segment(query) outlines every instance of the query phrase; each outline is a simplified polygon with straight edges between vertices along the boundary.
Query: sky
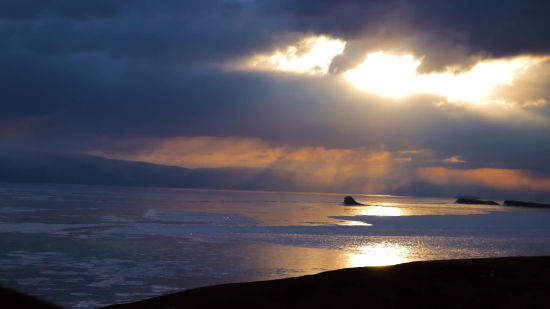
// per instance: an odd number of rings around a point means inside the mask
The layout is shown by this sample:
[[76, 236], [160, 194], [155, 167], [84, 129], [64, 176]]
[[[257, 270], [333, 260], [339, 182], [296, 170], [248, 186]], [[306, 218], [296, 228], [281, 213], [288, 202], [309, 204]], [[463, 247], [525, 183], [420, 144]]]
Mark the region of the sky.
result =
[[264, 167], [303, 172], [332, 181], [355, 177], [396, 180], [399, 184], [421, 182], [439, 185], [471, 185], [503, 190], [550, 191], [550, 18], [550, 2], [539, 0], [383, 0], [198, 0], [5, 0], [0, 3], [0, 148], [86, 153], [105, 157], [188, 167]]

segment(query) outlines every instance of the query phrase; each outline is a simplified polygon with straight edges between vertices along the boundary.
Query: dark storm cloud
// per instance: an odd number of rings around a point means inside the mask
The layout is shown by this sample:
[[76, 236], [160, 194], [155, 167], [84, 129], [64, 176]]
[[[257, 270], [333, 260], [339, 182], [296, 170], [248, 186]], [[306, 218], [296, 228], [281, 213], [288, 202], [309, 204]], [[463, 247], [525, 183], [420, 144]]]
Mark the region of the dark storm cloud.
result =
[[333, 68], [340, 62], [343, 70], [363, 56], [358, 50], [380, 49], [414, 52], [419, 56], [426, 56], [421, 70], [440, 69], [448, 65], [470, 65], [480, 57], [496, 57], [511, 56], [525, 53], [534, 54], [550, 53], [550, 24], [547, 17], [550, 13], [550, 3], [546, 1], [506, 1], [486, 0], [480, 1], [388, 0], [384, 1], [374, 0], [367, 1], [351, 0], [336, 1], [322, 0], [259, 0], [255, 1], [223, 0], [190, 1], [180, 0], [120, 0], [116, 1], [98, 0], [71, 1], [65, 0], [7, 0], [0, 3], [0, 43], [14, 50], [28, 50], [39, 53], [54, 53], [105, 52], [117, 58], [136, 58], [166, 65], [216, 63], [268, 50], [285, 43], [279, 40], [287, 33], [324, 34], [350, 40], [344, 58], [349, 57], [353, 60], [338, 59]]
[[135, 14], [145, 17], [155, 17], [161, 15], [188, 16], [195, 14], [204, 14], [205, 12], [228, 13], [238, 9], [242, 6], [239, 1], [231, 0], [206, 0], [196, 1], [174, 0], [83, 0], [76, 1], [65, 0], [5, 0], [0, 3], [0, 18], [12, 20], [32, 20], [40, 18], [55, 17], [60, 17], [75, 20], [104, 19], [119, 18], [125, 15]]
[[431, 27], [443, 25], [458, 33], [462, 33], [466, 36], [465, 41], [475, 50], [485, 52], [494, 57], [508, 56], [526, 53], [531, 54], [548, 54], [550, 50], [550, 44], [548, 40], [550, 36], [550, 22], [547, 17], [550, 12], [550, 2], [538, 0], [522, 1], [499, 1], [495, 0], [475, 1], [437, 1], [431, 0], [424, 2], [420, 9], [419, 19], [415, 20], [419, 22], [429, 14], [431, 18], [427, 18], [426, 26]]
[[[479, 57], [504, 57], [525, 54], [550, 54], [550, 48], [550, 6], [550, 2], [537, 0], [520, 1], [516, 0], [494, 0], [472, 1], [455, 0], [445, 1], [431, 0], [409, 1], [405, 0], [371, 1], [349, 0], [345, 1], [281, 0], [263, 0], [263, 13], [269, 15], [292, 17], [292, 26], [295, 30], [326, 34], [357, 41], [368, 49], [380, 49], [415, 52], [419, 56], [427, 56], [420, 69], [425, 71], [438, 70], [450, 65], [463, 65], [468, 66]], [[355, 43], [349, 45], [344, 57], [351, 57], [342, 63], [350, 62], [354, 64], [361, 55], [355, 54]]]
[[273, 43], [268, 35], [269, 25], [260, 24], [259, 19], [238, 1], [209, 0], [205, 1], [180, 1], [172, 0], [150, 1], [27, 1], [10, 1], [0, 3], [0, 45], [17, 53], [24, 51], [40, 55], [51, 54], [71, 55], [77, 53], [101, 52], [115, 58], [140, 60], [149, 63], [169, 65], [185, 65], [218, 64], [227, 59], [234, 59], [259, 51], [273, 48]]

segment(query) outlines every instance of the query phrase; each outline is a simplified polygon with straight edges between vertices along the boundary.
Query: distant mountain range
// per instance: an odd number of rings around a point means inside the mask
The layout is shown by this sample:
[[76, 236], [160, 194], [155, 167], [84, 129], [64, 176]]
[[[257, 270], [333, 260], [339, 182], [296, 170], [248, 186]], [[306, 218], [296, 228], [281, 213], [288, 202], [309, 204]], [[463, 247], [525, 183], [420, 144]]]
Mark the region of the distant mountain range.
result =
[[294, 188], [291, 181], [293, 173], [268, 169], [242, 168], [220, 169], [191, 169], [140, 162], [107, 159], [90, 155], [71, 153], [28, 152], [24, 153], [0, 153], [0, 182], [38, 183], [54, 183], [115, 186], [132, 186], [217, 189], [252, 190], [290, 190]]
[[334, 186], [330, 184], [323, 184], [310, 175], [286, 171], [264, 168], [252, 168], [242, 167], [189, 169], [180, 167], [121, 160], [115, 160], [89, 155], [73, 153], [33, 152], [2, 152], [0, 156], [0, 182], [78, 184], [91, 185], [160, 187], [243, 190], [282, 191], [325, 192], [338, 192], [347, 185]]
[[466, 194], [501, 200], [510, 199], [545, 202], [550, 201], [550, 192], [506, 191], [476, 186], [443, 186], [426, 183], [412, 183], [400, 186], [396, 180], [373, 179], [366, 177], [346, 178], [342, 181], [323, 181], [312, 175], [302, 173], [264, 168], [253, 168], [239, 167], [191, 169], [140, 162], [108, 159], [90, 155], [71, 153], [39, 152], [5, 152], [0, 152], [0, 182], [77, 184], [90, 185], [161, 187], [242, 190], [343, 193], [385, 194], [434, 197], [451, 197]]

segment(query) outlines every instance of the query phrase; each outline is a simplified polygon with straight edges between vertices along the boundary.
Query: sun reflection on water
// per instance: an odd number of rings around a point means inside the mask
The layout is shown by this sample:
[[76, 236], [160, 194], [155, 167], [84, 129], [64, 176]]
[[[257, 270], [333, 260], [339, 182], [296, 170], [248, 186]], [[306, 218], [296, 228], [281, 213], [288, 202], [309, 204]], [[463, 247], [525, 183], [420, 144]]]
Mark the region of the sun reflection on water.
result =
[[347, 267], [382, 266], [399, 264], [411, 261], [409, 257], [409, 249], [401, 245], [383, 242], [361, 247], [357, 249], [357, 253], [350, 253], [348, 257]]
[[397, 207], [377, 206], [371, 206], [360, 211], [359, 215], [374, 216], [401, 216], [405, 215], [403, 209]]

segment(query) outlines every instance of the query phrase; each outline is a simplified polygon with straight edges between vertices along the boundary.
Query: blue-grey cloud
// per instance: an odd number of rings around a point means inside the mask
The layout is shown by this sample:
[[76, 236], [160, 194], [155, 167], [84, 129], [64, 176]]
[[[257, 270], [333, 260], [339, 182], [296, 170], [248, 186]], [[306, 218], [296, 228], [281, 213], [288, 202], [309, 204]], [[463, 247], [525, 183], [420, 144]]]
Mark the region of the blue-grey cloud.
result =
[[40, 57], [44, 55], [62, 55], [66, 57], [82, 53], [103, 53], [116, 59], [141, 61], [146, 64], [152, 64], [184, 66], [204, 64], [218, 64], [228, 59], [234, 59], [251, 53], [273, 48], [270, 32], [273, 27], [264, 23], [239, 1], [173, 1], [169, 0], [153, 1], [32, 1], [10, 1], [0, 4], [0, 37], [0, 45], [15, 53], [27, 52]]

